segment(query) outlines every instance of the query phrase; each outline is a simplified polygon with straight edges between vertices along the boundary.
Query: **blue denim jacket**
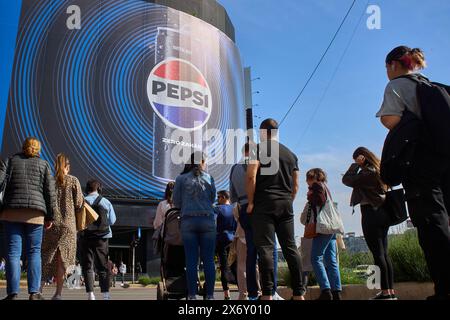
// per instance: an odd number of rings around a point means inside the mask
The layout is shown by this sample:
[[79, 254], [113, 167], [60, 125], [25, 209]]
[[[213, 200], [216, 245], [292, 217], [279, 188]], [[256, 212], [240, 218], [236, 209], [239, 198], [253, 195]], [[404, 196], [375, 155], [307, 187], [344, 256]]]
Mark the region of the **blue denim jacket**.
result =
[[195, 176], [192, 172], [180, 175], [176, 178], [173, 196], [173, 202], [176, 207], [181, 209], [181, 216], [192, 216], [213, 215], [214, 213], [213, 205], [216, 197], [216, 190], [214, 180], [209, 174], [202, 172], [200, 176]]

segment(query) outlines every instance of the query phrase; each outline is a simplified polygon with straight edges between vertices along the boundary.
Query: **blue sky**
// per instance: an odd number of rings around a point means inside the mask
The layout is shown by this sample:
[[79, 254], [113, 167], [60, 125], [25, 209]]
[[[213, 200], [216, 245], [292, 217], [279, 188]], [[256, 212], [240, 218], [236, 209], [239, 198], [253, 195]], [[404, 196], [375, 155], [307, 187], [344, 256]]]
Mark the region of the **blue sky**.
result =
[[[387, 79], [384, 63], [385, 56], [392, 48], [403, 44], [413, 47], [420, 47], [425, 51], [429, 67], [423, 72], [435, 81], [450, 83], [450, 64], [449, 60], [450, 42], [450, 0], [388, 0], [370, 1], [368, 5], [378, 5], [381, 10], [381, 30], [369, 30], [366, 24], [369, 14], [365, 14], [357, 28], [353, 41], [320, 107], [313, 118], [312, 117], [361, 16], [367, 10], [367, 0], [358, 0], [345, 25], [308, 88], [281, 128], [281, 140], [299, 156], [302, 173], [301, 193], [295, 204], [295, 210], [297, 214], [302, 210], [305, 200], [304, 172], [311, 167], [322, 167], [329, 174], [329, 184], [343, 216], [347, 231], [354, 231], [361, 235], [359, 208], [353, 217], [349, 202], [351, 190], [341, 184], [341, 177], [352, 161], [351, 156], [356, 147], [364, 145], [380, 155], [386, 131], [375, 117], [381, 103]], [[254, 95], [255, 114], [263, 118], [271, 117], [281, 119], [292, 103], [317, 63], [353, 0], [219, 0], [227, 10], [236, 30], [236, 42], [240, 49], [244, 65], [252, 67], [253, 77], [262, 79], [253, 82], [253, 91], [261, 91]], [[296, 218], [296, 232], [299, 236], [303, 230]], [[307, 131], [308, 123], [312, 124]]]

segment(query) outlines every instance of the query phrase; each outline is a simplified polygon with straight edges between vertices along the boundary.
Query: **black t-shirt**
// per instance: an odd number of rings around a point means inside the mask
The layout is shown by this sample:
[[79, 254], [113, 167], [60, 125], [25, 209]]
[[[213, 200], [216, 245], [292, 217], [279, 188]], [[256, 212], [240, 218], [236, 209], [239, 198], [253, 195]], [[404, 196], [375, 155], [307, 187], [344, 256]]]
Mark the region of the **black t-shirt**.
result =
[[293, 153], [284, 145], [276, 141], [273, 140], [261, 143], [257, 146], [257, 158], [260, 162], [260, 167], [257, 173], [255, 195], [254, 203], [263, 203], [276, 200], [292, 200], [292, 195], [294, 183], [293, 178], [293, 172], [299, 170], [297, 156]]

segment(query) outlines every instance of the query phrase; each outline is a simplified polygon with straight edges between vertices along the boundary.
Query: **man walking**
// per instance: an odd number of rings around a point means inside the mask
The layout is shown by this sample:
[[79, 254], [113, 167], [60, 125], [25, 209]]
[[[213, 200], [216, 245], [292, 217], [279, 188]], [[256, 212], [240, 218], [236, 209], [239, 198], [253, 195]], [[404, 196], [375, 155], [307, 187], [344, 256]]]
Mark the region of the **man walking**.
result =
[[302, 281], [300, 256], [297, 249], [294, 234], [294, 223], [293, 202], [298, 190], [298, 158], [286, 147], [277, 141], [278, 137], [278, 123], [272, 119], [265, 119], [260, 126], [260, 134], [261, 142], [257, 148], [255, 157], [250, 153], [250, 160], [247, 171], [247, 188], [248, 203], [247, 212], [250, 216], [250, 222], [254, 233], [253, 237], [259, 257], [259, 268], [261, 275], [263, 300], [272, 300], [272, 296], [274, 284], [274, 261], [273, 256], [275, 233], [279, 240], [283, 254], [286, 259], [290, 271], [294, 300], [304, 300], [305, 290]]
[[108, 260], [109, 250], [108, 241], [112, 236], [112, 232], [110, 226], [114, 224], [116, 220], [116, 216], [112, 205], [108, 199], [101, 197], [101, 185], [99, 181], [95, 180], [90, 180], [87, 184], [85, 201], [98, 213], [99, 217], [97, 221], [88, 226], [87, 230], [82, 232], [81, 241], [81, 259], [83, 272], [83, 276], [85, 280], [85, 285], [89, 300], [95, 300], [94, 290], [94, 284], [95, 278], [94, 267], [99, 276], [99, 283], [104, 300], [111, 300], [109, 291], [110, 287], [110, 274], [108, 266]]

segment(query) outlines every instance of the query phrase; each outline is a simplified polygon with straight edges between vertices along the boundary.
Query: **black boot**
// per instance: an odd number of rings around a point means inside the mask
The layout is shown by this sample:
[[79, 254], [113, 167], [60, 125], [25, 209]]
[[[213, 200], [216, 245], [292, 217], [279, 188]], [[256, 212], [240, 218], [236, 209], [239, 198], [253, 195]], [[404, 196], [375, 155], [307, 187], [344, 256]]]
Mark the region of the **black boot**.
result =
[[325, 289], [327, 290], [322, 290], [320, 296], [315, 300], [333, 300], [333, 296], [330, 290], [331, 289]]
[[342, 300], [342, 298], [341, 291], [332, 291], [333, 300]]

